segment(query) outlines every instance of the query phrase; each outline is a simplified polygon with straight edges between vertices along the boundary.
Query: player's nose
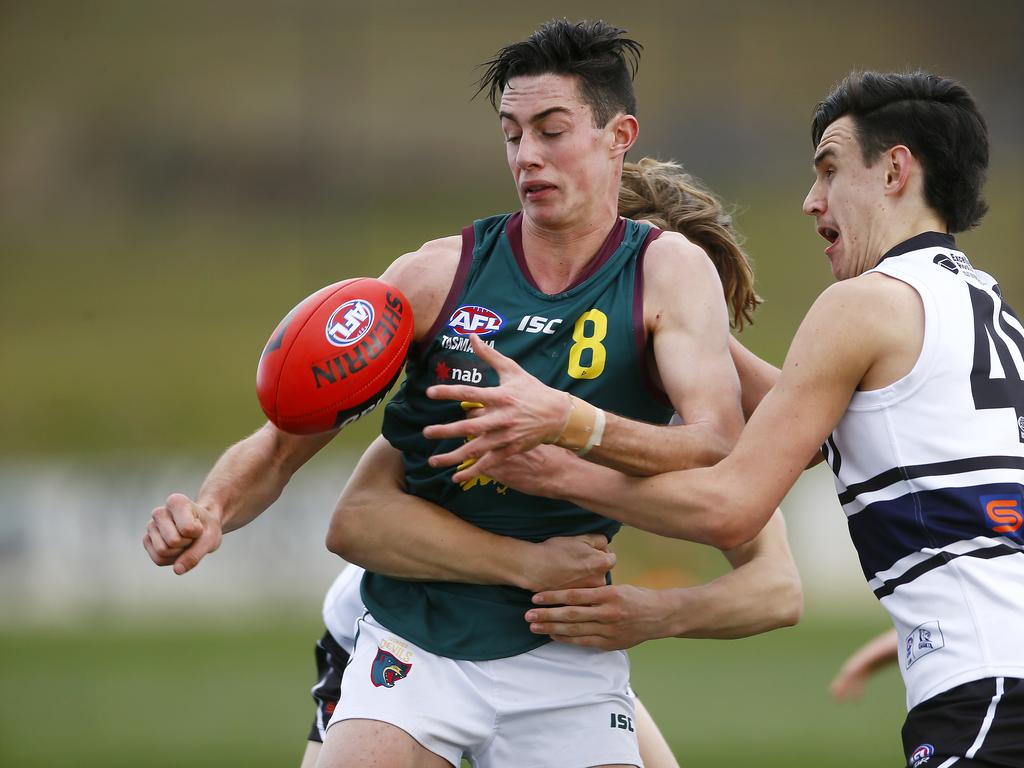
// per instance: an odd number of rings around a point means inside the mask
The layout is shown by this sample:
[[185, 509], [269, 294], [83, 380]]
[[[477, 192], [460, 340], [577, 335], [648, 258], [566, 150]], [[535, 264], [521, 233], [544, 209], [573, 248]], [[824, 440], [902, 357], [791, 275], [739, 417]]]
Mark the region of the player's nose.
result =
[[517, 166], [522, 169], [535, 168], [542, 165], [542, 160], [539, 143], [536, 139], [532, 137], [529, 131], [525, 131], [521, 137], [518, 147], [516, 157]]
[[819, 188], [818, 182], [815, 182], [809, 190], [803, 202], [802, 209], [803, 213], [814, 216], [824, 213], [825, 209], [825, 199]]

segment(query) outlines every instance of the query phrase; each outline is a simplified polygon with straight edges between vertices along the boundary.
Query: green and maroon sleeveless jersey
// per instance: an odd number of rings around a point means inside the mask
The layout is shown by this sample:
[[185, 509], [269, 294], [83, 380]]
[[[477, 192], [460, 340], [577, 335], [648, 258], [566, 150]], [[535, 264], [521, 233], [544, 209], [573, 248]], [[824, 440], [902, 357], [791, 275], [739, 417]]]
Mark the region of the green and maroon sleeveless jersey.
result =
[[[455, 449], [460, 440], [426, 440], [422, 434], [424, 426], [455, 421], [464, 416], [460, 403], [427, 399], [426, 387], [450, 382], [494, 387], [498, 375], [471, 352], [469, 336], [474, 333], [549, 386], [567, 391], [601, 408], [637, 420], [666, 424], [673, 409], [663, 394], [652, 386], [647, 373], [642, 294], [642, 257], [647, 246], [661, 231], [626, 219], [619, 219], [578, 283], [555, 295], [542, 292], [532, 279], [522, 252], [522, 215], [518, 213], [480, 220], [464, 230], [462, 256], [453, 285], [436, 323], [422, 343], [410, 349], [406, 381], [385, 410], [383, 435], [403, 453], [408, 491], [440, 505], [485, 530], [530, 541], [596, 531], [612, 537], [620, 524], [564, 501], [524, 495], [483, 476], [459, 485], [450, 480], [455, 470], [430, 468], [427, 457]], [[548, 639], [530, 633], [522, 614], [530, 607], [530, 593], [513, 587], [403, 581], [367, 572], [362, 584], [363, 601], [376, 619], [391, 630], [430, 651], [447, 657], [478, 660], [511, 656], [541, 646]]]

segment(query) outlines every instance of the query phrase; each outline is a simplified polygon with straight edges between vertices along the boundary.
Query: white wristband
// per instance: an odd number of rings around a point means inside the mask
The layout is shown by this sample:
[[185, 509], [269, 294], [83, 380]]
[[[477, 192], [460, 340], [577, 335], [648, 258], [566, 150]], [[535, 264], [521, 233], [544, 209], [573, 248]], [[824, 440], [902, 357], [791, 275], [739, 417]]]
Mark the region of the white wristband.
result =
[[606, 414], [601, 408], [595, 408], [596, 413], [593, 428], [586, 443], [580, 450], [576, 452], [576, 455], [581, 457], [586, 455], [591, 449], [601, 444], [606, 423]]

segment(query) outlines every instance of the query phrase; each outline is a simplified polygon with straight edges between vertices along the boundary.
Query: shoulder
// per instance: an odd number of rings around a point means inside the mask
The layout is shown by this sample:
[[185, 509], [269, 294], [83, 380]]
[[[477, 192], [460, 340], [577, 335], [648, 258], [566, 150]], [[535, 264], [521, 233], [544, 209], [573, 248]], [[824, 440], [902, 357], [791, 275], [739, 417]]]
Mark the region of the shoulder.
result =
[[433, 324], [444, 303], [455, 277], [459, 265], [463, 239], [457, 235], [429, 241], [415, 251], [403, 255], [394, 261], [381, 276], [382, 280], [400, 289], [412, 305], [415, 327], [414, 336], [418, 341]]
[[702, 312], [715, 311], [720, 307], [727, 324], [727, 316], [722, 285], [714, 265], [703, 249], [679, 233], [666, 231], [648, 246], [643, 263], [644, 291], [644, 313], [650, 324], [666, 313], [674, 314], [690, 311]]
[[869, 272], [857, 277], [837, 282], [825, 290], [815, 302], [809, 314], [855, 322], [864, 330], [891, 328], [895, 324], [909, 316], [919, 316], [921, 309], [921, 300], [917, 289], [901, 279], [879, 272]]
[[833, 284], [820, 295], [808, 312], [796, 334], [787, 359], [787, 365], [792, 361], [813, 367], [813, 361], [818, 361], [836, 371], [847, 373], [859, 384], [870, 373], [890, 378], [889, 369], [901, 369], [912, 363], [920, 344], [920, 338], [923, 331], [923, 310], [920, 297], [911, 285], [881, 273], [869, 273]]

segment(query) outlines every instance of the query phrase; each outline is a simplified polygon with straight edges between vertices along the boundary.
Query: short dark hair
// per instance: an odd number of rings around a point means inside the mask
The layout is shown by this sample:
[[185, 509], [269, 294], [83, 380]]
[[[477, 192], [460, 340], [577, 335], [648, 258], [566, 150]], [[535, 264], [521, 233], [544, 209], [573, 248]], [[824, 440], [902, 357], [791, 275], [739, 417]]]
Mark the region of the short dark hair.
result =
[[636, 114], [636, 103], [633, 82], [637, 69], [642, 45], [636, 41], [625, 37], [626, 31], [602, 21], [584, 21], [575, 23], [562, 19], [546, 22], [525, 40], [505, 46], [490, 60], [480, 66], [487, 67], [478, 84], [478, 93], [486, 91], [491, 105], [497, 110], [503, 92], [509, 80], [516, 77], [549, 74], [571, 75], [578, 79], [580, 97], [591, 107], [595, 126], [602, 127], [617, 113]]
[[812, 124], [812, 142], [817, 146], [827, 126], [846, 114], [852, 117], [865, 164], [871, 164], [887, 149], [898, 144], [906, 145], [921, 162], [924, 170], [924, 201], [943, 218], [950, 232], [960, 232], [975, 227], [989, 209], [981, 194], [989, 159], [989, 144], [987, 126], [972, 97], [961, 84], [953, 80], [922, 72], [884, 74], [867, 71], [852, 73], [839, 83], [828, 97], [817, 105]]

